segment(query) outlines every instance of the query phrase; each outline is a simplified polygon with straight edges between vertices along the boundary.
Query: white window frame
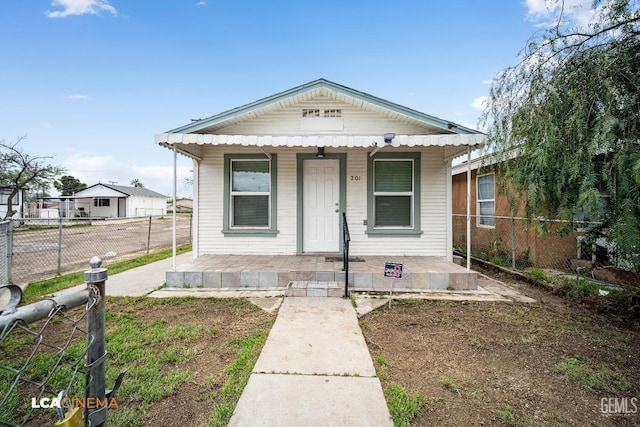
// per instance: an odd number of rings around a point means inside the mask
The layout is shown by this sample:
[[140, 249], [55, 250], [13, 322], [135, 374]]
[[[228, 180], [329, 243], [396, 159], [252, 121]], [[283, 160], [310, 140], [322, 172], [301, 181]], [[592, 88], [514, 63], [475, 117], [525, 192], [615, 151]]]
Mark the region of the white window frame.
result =
[[[414, 221], [415, 223], [414, 214], [415, 192], [415, 181], [414, 177], [415, 167], [414, 159], [410, 158], [382, 158], [373, 160], [373, 197], [372, 201], [373, 205], [373, 228], [377, 230], [391, 230], [414, 229]], [[411, 192], [390, 192], [376, 191], [375, 186], [376, 166], [377, 162], [411, 162]], [[378, 226], [375, 224], [376, 212], [375, 213], [376, 199], [379, 196], [410, 196], [410, 225], [406, 226]]]
[[[232, 158], [229, 162], [229, 213], [229, 229], [236, 230], [271, 229], [271, 214], [272, 192], [273, 191], [271, 183], [272, 173], [271, 161], [268, 159], [254, 159]], [[269, 169], [269, 191], [263, 192], [233, 191], [233, 163], [237, 161], [240, 162], [267, 162]], [[233, 224], [234, 218], [234, 197], [239, 196], [264, 196], [268, 196], [267, 220], [267, 224], [263, 226], [241, 226]]]
[[108, 198], [95, 198], [93, 201], [93, 206], [96, 207], [110, 207], [110, 199]]
[[[495, 213], [496, 202], [495, 195], [496, 191], [495, 182], [495, 173], [485, 173], [487, 174], [476, 175], [476, 200], [477, 198], [476, 206], [477, 210], [476, 221], [476, 227], [481, 228], [495, 229], [495, 222], [496, 224]], [[487, 199], [480, 199], [480, 192], [479, 188], [480, 178], [491, 176], [493, 177], [493, 198]], [[493, 203], [493, 215], [481, 215], [481, 207], [482, 203]], [[483, 219], [488, 219], [492, 220], [493, 224], [482, 224]]]

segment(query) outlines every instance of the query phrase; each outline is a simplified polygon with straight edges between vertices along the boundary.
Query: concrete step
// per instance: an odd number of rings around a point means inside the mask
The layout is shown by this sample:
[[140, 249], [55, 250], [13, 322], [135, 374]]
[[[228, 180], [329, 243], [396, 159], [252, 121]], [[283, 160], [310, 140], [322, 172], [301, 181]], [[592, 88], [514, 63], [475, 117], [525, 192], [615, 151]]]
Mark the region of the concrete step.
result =
[[285, 292], [285, 297], [340, 297], [344, 296], [344, 282], [339, 283], [334, 281], [290, 281], [287, 286]]

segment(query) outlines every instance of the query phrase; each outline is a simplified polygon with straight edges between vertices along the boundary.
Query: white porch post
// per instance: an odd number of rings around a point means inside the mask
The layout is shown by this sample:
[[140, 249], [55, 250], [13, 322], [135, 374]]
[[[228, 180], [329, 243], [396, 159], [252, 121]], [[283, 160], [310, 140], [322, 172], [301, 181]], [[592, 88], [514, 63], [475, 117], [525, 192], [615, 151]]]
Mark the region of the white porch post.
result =
[[176, 252], [177, 254], [176, 245], [177, 240], [176, 237], [176, 232], [177, 198], [176, 194], [177, 184], [177, 153], [176, 146], [174, 143], [173, 148], [173, 212], [172, 219], [173, 223], [172, 238], [172, 270], [175, 271], [176, 269]]
[[467, 146], [467, 271], [469, 273], [471, 265], [471, 235], [470, 237], [471, 229], [470, 205], [471, 195], [471, 163], [470, 165], [471, 157], [470, 152], [471, 154], [470, 146]]

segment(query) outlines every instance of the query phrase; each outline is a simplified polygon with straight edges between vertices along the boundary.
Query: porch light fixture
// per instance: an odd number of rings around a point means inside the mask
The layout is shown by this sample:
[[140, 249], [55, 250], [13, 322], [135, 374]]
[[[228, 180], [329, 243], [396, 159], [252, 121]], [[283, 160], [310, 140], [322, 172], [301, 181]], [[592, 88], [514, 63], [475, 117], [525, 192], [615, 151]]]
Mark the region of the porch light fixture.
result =
[[385, 133], [383, 136], [385, 144], [391, 144], [393, 139], [396, 137], [395, 133]]
[[324, 158], [325, 156], [325, 147], [321, 146], [322, 147], [317, 147], [317, 151], [316, 156], [318, 158]]

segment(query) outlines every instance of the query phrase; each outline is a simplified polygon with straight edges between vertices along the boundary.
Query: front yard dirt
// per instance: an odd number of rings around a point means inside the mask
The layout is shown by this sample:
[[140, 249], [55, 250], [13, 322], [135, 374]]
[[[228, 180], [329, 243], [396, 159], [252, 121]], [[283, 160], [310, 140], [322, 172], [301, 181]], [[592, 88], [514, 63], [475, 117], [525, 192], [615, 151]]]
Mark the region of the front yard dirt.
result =
[[[384, 389], [391, 383], [399, 384], [411, 395], [419, 392], [427, 402], [418, 412], [414, 422], [417, 426], [475, 426], [488, 425], [533, 426], [566, 426], [639, 425], [640, 397], [640, 331], [637, 325], [618, 324], [525, 283], [513, 282], [509, 285], [535, 299], [538, 303], [441, 301], [406, 300], [382, 307], [362, 317], [360, 323]], [[211, 425], [210, 416], [220, 400], [222, 386], [228, 375], [228, 368], [238, 355], [238, 342], [256, 329], [268, 330], [275, 317], [242, 300], [181, 299], [170, 301], [144, 299], [108, 298], [107, 331], [136, 325], [136, 330], [124, 329], [141, 347], [132, 346], [113, 337], [107, 340], [111, 383], [115, 374], [124, 369], [129, 369], [118, 395], [122, 407], [110, 414], [113, 425]], [[163, 389], [161, 397], [143, 397], [152, 383], [143, 383], [139, 389], [132, 388], [137, 379], [147, 381], [155, 375], [144, 370], [154, 359], [162, 378], [183, 371], [189, 375], [173, 389]], [[53, 412], [41, 410], [29, 425], [40, 425], [45, 417], [50, 424]], [[135, 348], [142, 356], [123, 354]], [[61, 323], [52, 325], [53, 335]]]
[[417, 392], [426, 398], [426, 403], [415, 417], [415, 426], [437, 426], [514, 425], [518, 426], [551, 425], [592, 426], [615, 425], [640, 425], [640, 357], [640, 333], [637, 326], [614, 324], [608, 319], [569, 305], [562, 300], [527, 284], [512, 282], [517, 289], [540, 302], [533, 304], [489, 302], [439, 301], [406, 301], [371, 312], [361, 319], [362, 328], [384, 389], [390, 383], [400, 384], [411, 395]]

